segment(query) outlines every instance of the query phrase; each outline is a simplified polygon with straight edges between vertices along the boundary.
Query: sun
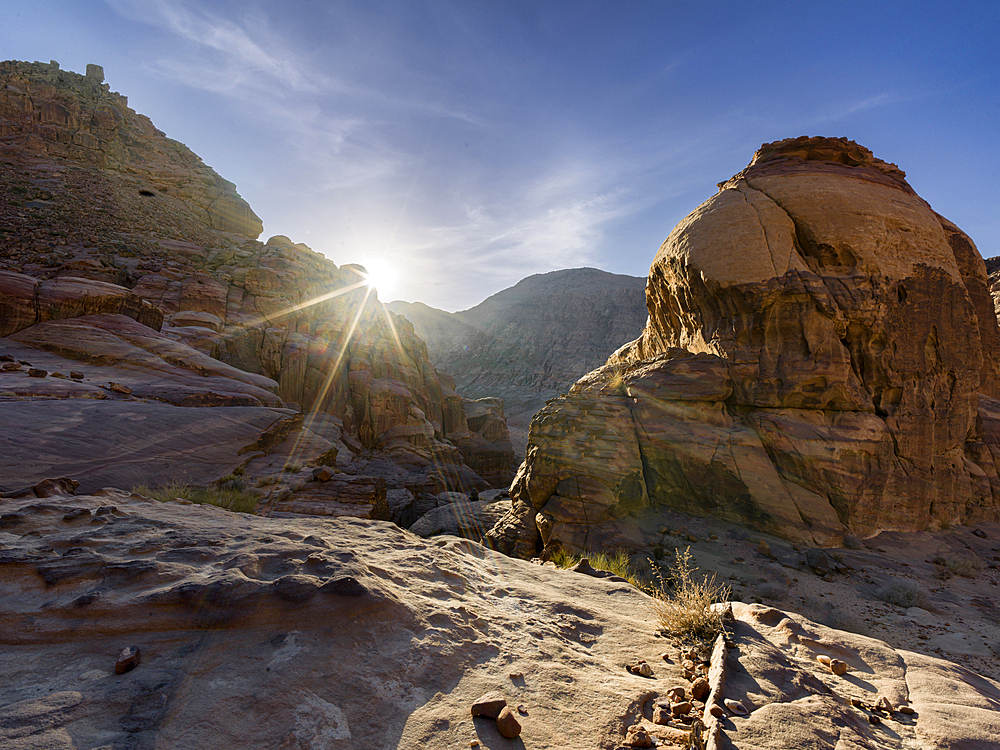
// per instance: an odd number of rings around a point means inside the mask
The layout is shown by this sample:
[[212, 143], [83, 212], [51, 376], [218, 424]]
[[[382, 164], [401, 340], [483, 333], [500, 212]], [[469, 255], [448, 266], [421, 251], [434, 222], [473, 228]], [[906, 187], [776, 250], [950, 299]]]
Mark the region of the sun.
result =
[[368, 286], [376, 291], [380, 299], [384, 302], [391, 301], [392, 297], [396, 292], [399, 274], [398, 269], [385, 259], [368, 259], [364, 264], [367, 272], [364, 278]]

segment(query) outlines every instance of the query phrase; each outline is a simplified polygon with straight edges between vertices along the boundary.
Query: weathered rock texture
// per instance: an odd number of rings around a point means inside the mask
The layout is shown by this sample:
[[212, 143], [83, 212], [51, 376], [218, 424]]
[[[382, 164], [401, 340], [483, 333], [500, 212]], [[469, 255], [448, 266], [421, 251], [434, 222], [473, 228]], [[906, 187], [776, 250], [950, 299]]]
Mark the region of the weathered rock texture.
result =
[[417, 334], [427, 343], [430, 359], [436, 366], [454, 376], [459, 392], [474, 397], [498, 396], [504, 399], [504, 410], [517, 453], [523, 455], [529, 421], [547, 400], [562, 394], [581, 376], [602, 364], [622, 342], [638, 336], [646, 322], [645, 279], [609, 273], [591, 268], [562, 270], [531, 276], [468, 310], [452, 314], [417, 303], [392, 302], [389, 307], [411, 321]]
[[[427, 542], [391, 524], [361, 519], [272, 519], [225, 512], [214, 507], [159, 503], [108, 489], [97, 496], [0, 499], [0, 747], [71, 750], [108, 747], [259, 748], [409, 748], [508, 747], [493, 719], [471, 716], [470, 706], [485, 693], [499, 690], [518, 711], [524, 748], [621, 748], [630, 728], [644, 728], [664, 746], [685, 746], [686, 729], [652, 724], [653, 709], [677, 684], [687, 685], [674, 648], [669, 663], [659, 657], [669, 642], [655, 636], [650, 599], [627, 584], [512, 559], [453, 536]], [[1000, 684], [942, 659], [892, 648], [882, 641], [831, 629], [773, 608], [735, 604], [730, 647], [717, 656], [724, 669], [715, 698], [742, 702], [749, 714], [719, 722], [719, 746], [750, 750], [783, 747], [941, 750], [990, 747], [1000, 729]], [[851, 707], [851, 698], [872, 705], [881, 697], [916, 713], [885, 715], [881, 727], [867, 723], [872, 709]], [[125, 674], [115, 674], [116, 659], [130, 646], [142, 653], [138, 664]], [[815, 659], [821, 653], [847, 662], [849, 674], [838, 678]], [[650, 678], [628, 672], [624, 665], [639, 658], [653, 667]]]
[[[294, 460], [308, 462], [335, 446], [347, 457], [376, 452], [420, 475], [410, 483], [434, 491], [508, 485], [513, 471], [513, 457], [500, 404], [468, 401], [428, 361], [426, 348], [408, 322], [386, 311], [368, 287], [359, 266], [339, 266], [282, 235], [257, 243], [262, 224], [231, 186], [184, 146], [166, 138], [96, 76], [81, 76], [48, 64], [0, 63], [0, 227], [0, 336], [92, 365], [125, 369], [113, 374], [137, 398], [155, 398], [179, 406], [234, 406], [264, 404], [322, 415], [329, 428], [313, 453], [298, 452]], [[268, 392], [245, 391], [243, 403], [222, 394], [209, 380], [219, 375]], [[33, 385], [34, 391], [6, 377], [17, 399], [44, 399], [54, 387]], [[167, 370], [173, 380], [171, 393], [161, 385]], [[62, 397], [78, 397], [79, 389], [61, 388]], [[291, 438], [296, 447], [306, 438], [298, 433]]]
[[883, 529], [918, 530], [941, 524], [997, 518], [1000, 495], [995, 458], [1000, 452], [998, 377], [1000, 336], [982, 261], [971, 239], [916, 195], [900, 170], [847, 139], [797, 138], [762, 146], [747, 169], [732, 178], [674, 229], [652, 263], [647, 291], [649, 322], [640, 338], [624, 347], [533, 419], [526, 461], [512, 487], [513, 511], [492, 533], [495, 544], [527, 555], [540, 542], [581, 548], [628, 542], [627, 513], [651, 505], [667, 505], [745, 522], [800, 541], [831, 545], [847, 531], [866, 538]]

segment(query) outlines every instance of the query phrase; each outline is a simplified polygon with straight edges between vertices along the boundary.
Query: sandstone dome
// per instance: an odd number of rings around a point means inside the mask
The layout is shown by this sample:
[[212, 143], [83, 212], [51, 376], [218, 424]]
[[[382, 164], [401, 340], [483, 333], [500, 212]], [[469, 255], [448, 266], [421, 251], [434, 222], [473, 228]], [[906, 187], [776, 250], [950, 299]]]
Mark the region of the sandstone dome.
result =
[[866, 537], [885, 529], [916, 530], [943, 524], [996, 518], [1000, 489], [994, 457], [998, 448], [997, 356], [1000, 337], [982, 259], [971, 239], [916, 194], [901, 169], [846, 138], [801, 137], [763, 145], [749, 164], [675, 227], [654, 257], [647, 286], [648, 324], [640, 338], [617, 351], [605, 367], [588, 375], [533, 419], [526, 461], [511, 492], [522, 504], [493, 535], [498, 544], [526, 547], [533, 529], [543, 543], [579, 548], [628, 543], [631, 533], [626, 514], [669, 506], [689, 512], [720, 515], [813, 544], [835, 543], [847, 532]]

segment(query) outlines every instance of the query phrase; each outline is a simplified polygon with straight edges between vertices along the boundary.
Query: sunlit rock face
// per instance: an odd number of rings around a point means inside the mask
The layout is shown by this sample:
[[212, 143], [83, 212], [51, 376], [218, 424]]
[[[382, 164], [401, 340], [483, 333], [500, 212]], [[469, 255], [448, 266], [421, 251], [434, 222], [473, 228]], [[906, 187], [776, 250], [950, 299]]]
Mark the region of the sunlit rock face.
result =
[[[358, 266], [339, 266], [283, 235], [256, 242], [262, 224], [233, 188], [183, 145], [167, 138], [94, 75], [86, 77], [42, 63], [0, 62], [0, 160], [5, 176], [0, 183], [0, 272], [0, 336], [16, 335], [18, 343], [94, 364], [126, 363], [131, 374], [144, 367], [150, 383], [171, 379], [171, 387], [146, 388], [130, 380], [131, 391], [169, 402], [232, 405], [232, 371], [247, 373], [254, 387], [269, 390], [251, 395], [259, 404], [327, 415], [343, 427], [327, 438], [353, 452], [379, 451], [421, 475], [412, 487], [432, 492], [508, 485], [514, 464], [502, 412], [470, 429], [465, 401], [428, 361], [427, 350], [409, 323], [384, 309]], [[161, 336], [128, 335], [142, 346], [123, 345], [122, 323], [107, 316], [124, 316], [161, 332]], [[206, 355], [228, 366], [224, 387], [207, 383], [216, 369], [203, 363]], [[46, 324], [89, 315], [85, 324]], [[195, 397], [192, 377], [206, 382]]]
[[997, 518], [1000, 493], [995, 462], [998, 447], [998, 329], [983, 262], [971, 239], [914, 193], [901, 170], [847, 139], [797, 138], [764, 145], [745, 169], [676, 226], [653, 259], [647, 289], [648, 324], [642, 335], [534, 417], [526, 460], [512, 488], [514, 511], [491, 533], [495, 544], [524, 553], [540, 542], [576, 549], [629, 541], [627, 514], [648, 507], [671, 506], [743, 521], [807, 543], [833, 544], [847, 531], [865, 537], [884, 529], [917, 530], [944, 523]]

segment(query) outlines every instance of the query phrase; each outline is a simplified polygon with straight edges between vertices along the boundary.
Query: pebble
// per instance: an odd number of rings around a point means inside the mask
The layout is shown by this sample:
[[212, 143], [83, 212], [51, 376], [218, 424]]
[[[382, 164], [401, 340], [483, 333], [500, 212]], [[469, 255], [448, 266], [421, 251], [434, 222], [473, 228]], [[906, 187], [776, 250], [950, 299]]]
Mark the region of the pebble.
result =
[[661, 725], [668, 725], [670, 722], [672, 714], [670, 710], [660, 706], [656, 706], [653, 711], [653, 716], [652, 720], [654, 724]]
[[123, 649], [118, 658], [115, 665], [115, 670], [116, 674], [120, 675], [128, 672], [135, 668], [140, 662], [141, 655], [140, 651], [137, 647], [131, 646]]
[[760, 555], [767, 557], [773, 557], [772, 551], [767, 541], [761, 540], [758, 544], [757, 550]]
[[686, 690], [684, 686], [676, 686], [669, 688], [665, 693], [672, 703], [682, 701], [686, 699]]
[[496, 720], [498, 730], [502, 736], [509, 739], [513, 739], [519, 735], [521, 731], [521, 726], [516, 717], [509, 707], [505, 706], [500, 712]]
[[874, 715], [869, 715], [868, 718], [869, 723], [873, 725], [877, 725], [881, 724], [881, 720], [878, 716]]
[[492, 691], [484, 694], [474, 702], [471, 708], [471, 712], [472, 716], [484, 716], [488, 718], [496, 719], [504, 708], [507, 706], [506, 698], [498, 691]]
[[653, 671], [650, 665], [644, 660], [638, 659], [626, 665], [626, 669], [631, 673], [640, 675], [647, 678], [653, 676]]
[[816, 656], [816, 660], [821, 663], [827, 666], [831, 665], [832, 659], [830, 656], [824, 654], [820, 654]]
[[29, 377], [39, 378], [43, 378], [47, 377], [48, 373], [47, 371], [42, 369], [36, 368], [30, 368], [28, 372]]
[[625, 744], [631, 747], [653, 747], [653, 741], [649, 733], [637, 725], [633, 725], [628, 728]]
[[470, 747], [475, 748], [480, 746], [480, 742], [474, 739], [470, 741]]
[[829, 666], [833, 674], [840, 676], [844, 675], [848, 670], [848, 665], [844, 662], [838, 659], [832, 659]]
[[704, 678], [699, 678], [692, 683], [691, 690], [692, 697], [696, 700], [703, 701], [708, 697], [711, 689], [709, 681]]
[[82, 380], [84, 377], [84, 373], [77, 371], [70, 371], [69, 378], [76, 380]]
[[334, 472], [327, 466], [320, 466], [312, 469], [312, 477], [314, 481], [325, 482], [330, 480], [334, 476]]
[[716, 718], [722, 718], [725, 714], [725, 712], [721, 705], [713, 704], [709, 709], [710, 715]]
[[725, 706], [731, 713], [742, 716], [745, 716], [749, 714], [748, 709], [739, 701], [729, 699], [725, 699]]
[[510, 672], [509, 677], [512, 681], [521, 680], [525, 678], [523, 672]]
[[887, 697], [882, 696], [877, 702], [876, 707], [891, 714], [894, 709]]
[[517, 707], [518, 714], [519, 713], [523, 715], [528, 715], [528, 712], [526, 708], [523, 704], [519, 704]]
[[913, 715], [917, 712], [910, 706], [904, 705], [898, 708], [899, 712], [906, 715]]
[[692, 704], [688, 701], [685, 701], [676, 703], [671, 706], [671, 712], [673, 716], [677, 717], [689, 714], [692, 709]]

